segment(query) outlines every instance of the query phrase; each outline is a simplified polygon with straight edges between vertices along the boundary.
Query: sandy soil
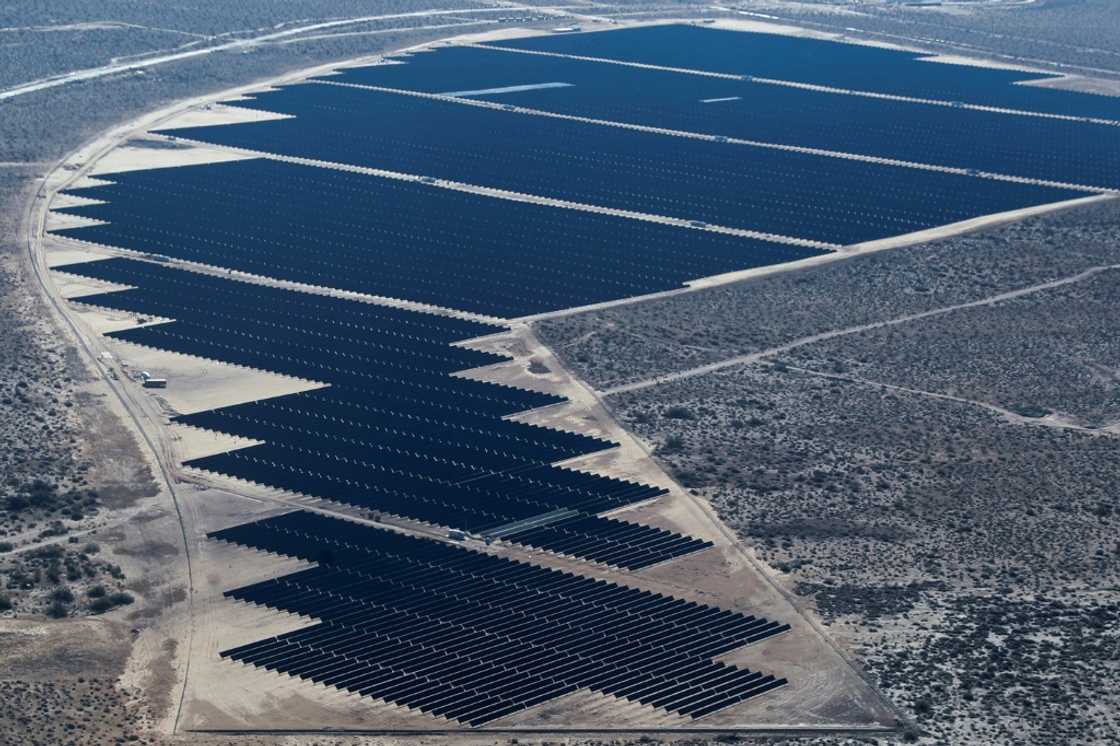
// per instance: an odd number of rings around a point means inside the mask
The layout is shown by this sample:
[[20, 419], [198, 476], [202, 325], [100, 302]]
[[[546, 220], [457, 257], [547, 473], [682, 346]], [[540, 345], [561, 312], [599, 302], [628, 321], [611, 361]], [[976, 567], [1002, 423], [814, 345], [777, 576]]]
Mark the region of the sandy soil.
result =
[[[234, 124], [277, 120], [294, 118], [288, 115], [214, 103], [210, 103], [175, 114], [160, 123], [159, 130], [168, 130], [220, 124]], [[223, 101], [235, 101], [250, 98], [245, 95], [221, 96]], [[276, 89], [272, 86], [261, 86], [253, 90], [254, 94]]]
[[1034, 68], [1024, 65], [953, 54], [939, 54], [920, 58], [926, 62], [977, 67], [991, 69], [1016, 71], [1033, 74], [1042, 74], [1055, 75], [1059, 79], [1063, 76], [1038, 68]]
[[53, 231], [100, 224], [102, 221], [66, 214], [52, 212], [48, 218], [46, 225], [48, 229]]
[[1077, 75], [1069, 75], [1061, 77], [1044, 79], [1037, 81], [1030, 81], [1022, 84], [1050, 88], [1112, 96], [1120, 96], [1120, 80], [1095, 78]]
[[[93, 173], [103, 175], [130, 171], [233, 161], [248, 159], [245, 155], [217, 148], [191, 144], [183, 144], [178, 147], [155, 147], [159, 145], [167, 145], [166, 141], [153, 139], [149, 141], [140, 141], [140, 144], [126, 145], [114, 150], [104, 158], [99, 160]], [[69, 216], [54, 215], [55, 219]]]

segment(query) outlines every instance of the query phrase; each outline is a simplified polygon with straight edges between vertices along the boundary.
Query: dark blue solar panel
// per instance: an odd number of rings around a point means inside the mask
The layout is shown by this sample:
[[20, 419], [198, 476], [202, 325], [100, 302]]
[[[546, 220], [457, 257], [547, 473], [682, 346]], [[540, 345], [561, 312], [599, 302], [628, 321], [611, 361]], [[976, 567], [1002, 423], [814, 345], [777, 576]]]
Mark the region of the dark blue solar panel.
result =
[[838, 244], [849, 244], [912, 232], [980, 216], [1083, 196], [1080, 192], [753, 147], [679, 137], [479, 107], [449, 101], [323, 84], [309, 83], [262, 94], [240, 105], [293, 114], [295, 118], [247, 124], [181, 129], [171, 133], [184, 138], [260, 151], [428, 176], [527, 194]]
[[76, 239], [314, 285], [409, 300], [504, 317], [514, 317], [677, 288], [691, 279], [820, 255], [819, 250], [597, 214], [491, 198], [407, 182], [265, 160], [239, 162], [114, 174], [114, 184], [74, 191], [105, 203], [66, 208], [63, 212], [109, 222], [55, 232]]
[[225, 651], [222, 656], [476, 727], [583, 687], [696, 719], [782, 685], [785, 679], [714, 662], [713, 657], [786, 631], [788, 625], [674, 598], [305, 512], [297, 512], [214, 532], [212, 538], [316, 562], [316, 567], [227, 592], [232, 598], [310, 617], [316, 625]]
[[1113, 188], [1120, 187], [1120, 127], [1048, 118], [1019, 116], [969, 109], [902, 102], [546, 56], [510, 53], [475, 47], [448, 47], [407, 58], [402, 64], [347, 69], [327, 80], [438, 93], [470, 92], [515, 85], [563, 82], [569, 86], [470, 96], [548, 111], [678, 130], [1013, 175], [1021, 177]]
[[599, 57], [640, 63], [799, 82], [841, 88], [1065, 115], [1120, 120], [1120, 98], [1015, 84], [1054, 76], [1043, 74], [922, 61], [924, 54], [869, 46], [777, 34], [751, 33], [673, 24], [591, 33], [545, 36], [496, 42], [497, 46]]
[[132, 259], [119, 258], [59, 267], [59, 271], [135, 287], [81, 298], [79, 302], [172, 321], [110, 333], [127, 342], [323, 382], [327, 388], [175, 417], [178, 423], [260, 441], [258, 445], [187, 461], [194, 468], [407, 519], [476, 532], [609, 565], [637, 569], [710, 546], [707, 542], [649, 527], [596, 517], [599, 513], [657, 497], [664, 489], [554, 466], [558, 462], [613, 447], [609, 441], [503, 419], [510, 414], [563, 401], [562, 397], [464, 378], [453, 373], [508, 359], [453, 344], [462, 339], [501, 331], [501, 326], [246, 283]]

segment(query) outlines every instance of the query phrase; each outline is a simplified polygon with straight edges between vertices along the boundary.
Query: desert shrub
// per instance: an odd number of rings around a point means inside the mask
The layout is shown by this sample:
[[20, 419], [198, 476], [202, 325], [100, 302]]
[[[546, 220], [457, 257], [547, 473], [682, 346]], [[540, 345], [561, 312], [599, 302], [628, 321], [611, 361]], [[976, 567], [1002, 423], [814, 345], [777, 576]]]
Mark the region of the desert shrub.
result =
[[666, 452], [671, 452], [683, 450], [685, 443], [683, 436], [676, 434], [670, 434], [666, 439], [663, 448]]
[[64, 604], [68, 604], [74, 602], [74, 594], [67, 588], [63, 587], [57, 589], [52, 592], [51, 597], [53, 601], [60, 602]]
[[5, 508], [8, 512], [17, 513], [24, 511], [30, 506], [30, 501], [25, 497], [21, 495], [11, 495], [6, 498], [5, 503]]
[[101, 614], [113, 608], [113, 603], [106, 597], [102, 596], [94, 599], [89, 605], [90, 612], [94, 614]]

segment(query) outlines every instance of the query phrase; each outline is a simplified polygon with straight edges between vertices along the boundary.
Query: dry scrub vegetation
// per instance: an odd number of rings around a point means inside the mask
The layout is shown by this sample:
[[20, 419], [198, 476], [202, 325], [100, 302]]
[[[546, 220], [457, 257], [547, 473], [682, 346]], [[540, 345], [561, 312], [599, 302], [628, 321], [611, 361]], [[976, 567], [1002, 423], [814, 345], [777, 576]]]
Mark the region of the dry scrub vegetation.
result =
[[6, 331], [0, 338], [0, 361], [0, 403], [6, 416], [0, 419], [0, 474], [4, 475], [0, 493], [0, 533], [6, 536], [25, 531], [47, 520], [62, 517], [78, 519], [95, 510], [86, 477], [91, 463], [82, 457], [81, 420], [76, 407], [76, 383], [87, 377], [74, 351], [68, 349], [58, 329], [47, 320], [41, 302], [31, 296], [14, 272], [0, 272], [0, 326]]
[[1088, 426], [1106, 426], [1120, 421], [1120, 336], [1117, 332], [1117, 309], [1120, 305], [1120, 270], [1109, 270], [1085, 280], [987, 306], [965, 309], [938, 317], [871, 330], [796, 349], [782, 358], [796, 365], [982, 401], [1034, 418], [1053, 414]]
[[1074, 275], [1090, 268], [1120, 263], [1120, 202], [1114, 200], [1055, 214], [1034, 218], [987, 231], [904, 248], [653, 301], [540, 322], [534, 326], [539, 339], [554, 349], [575, 373], [599, 389], [764, 350], [824, 332], [875, 323], [991, 297], [998, 294]]
[[1055, 587], [1092, 589], [1119, 581], [1120, 513], [1116, 509], [1115, 485], [1120, 483], [1120, 438], [1095, 436], [1071, 430], [1016, 425], [973, 405], [887, 391], [877, 386], [843, 382], [768, 366], [745, 366], [731, 371], [612, 397], [608, 401], [624, 424], [658, 447], [657, 453], [684, 486], [703, 490], [726, 518], [779, 567], [797, 569], [804, 582], [866, 585], [940, 582], [968, 586], [1011, 585], [1033, 591]]
[[99, 547], [81, 536], [107, 521], [106, 511], [125, 508], [140, 498], [157, 494], [151, 473], [142, 460], [131, 433], [86, 390], [91, 377], [20, 273], [0, 267], [0, 358], [5, 364], [0, 374], [0, 404], [6, 416], [0, 418], [0, 588], [0, 615], [46, 614], [56, 618], [75, 614], [100, 613], [131, 602], [120, 586], [125, 577], [117, 565], [98, 557]]
[[1120, 522], [1114, 486], [1120, 482], [1120, 438], [1015, 424], [974, 405], [891, 392], [876, 386], [835, 380], [759, 364], [612, 397], [607, 401], [624, 423], [657, 448], [657, 456], [687, 486], [706, 497], [762, 558], [788, 574], [788, 581], [853, 643], [864, 666], [889, 696], [906, 708], [933, 743], [1115, 743], [1120, 698], [1111, 683], [1120, 672], [1120, 592]]

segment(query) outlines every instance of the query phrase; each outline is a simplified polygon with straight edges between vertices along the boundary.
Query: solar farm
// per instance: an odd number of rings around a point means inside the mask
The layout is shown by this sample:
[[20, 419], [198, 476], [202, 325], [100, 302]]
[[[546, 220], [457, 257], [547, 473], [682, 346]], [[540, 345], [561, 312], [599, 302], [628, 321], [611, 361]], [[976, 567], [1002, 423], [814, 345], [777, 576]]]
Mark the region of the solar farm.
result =
[[533, 335], [533, 320], [826, 262], [1095, 198], [1120, 189], [1120, 99], [1037, 86], [1041, 73], [934, 61], [910, 50], [675, 22], [572, 33], [468, 37], [231, 96], [161, 121], [141, 135], [161, 156], [140, 166], [114, 154], [60, 192], [51, 206], [52, 274], [72, 313], [113, 359], [165, 373], [170, 383], [156, 405], [174, 474], [200, 489], [189, 510], [200, 529], [192, 545], [207, 583], [185, 696], [188, 727], [225, 730], [348, 728], [385, 731], [813, 728], [870, 732], [892, 728], [894, 713], [701, 500], [680, 487]]

